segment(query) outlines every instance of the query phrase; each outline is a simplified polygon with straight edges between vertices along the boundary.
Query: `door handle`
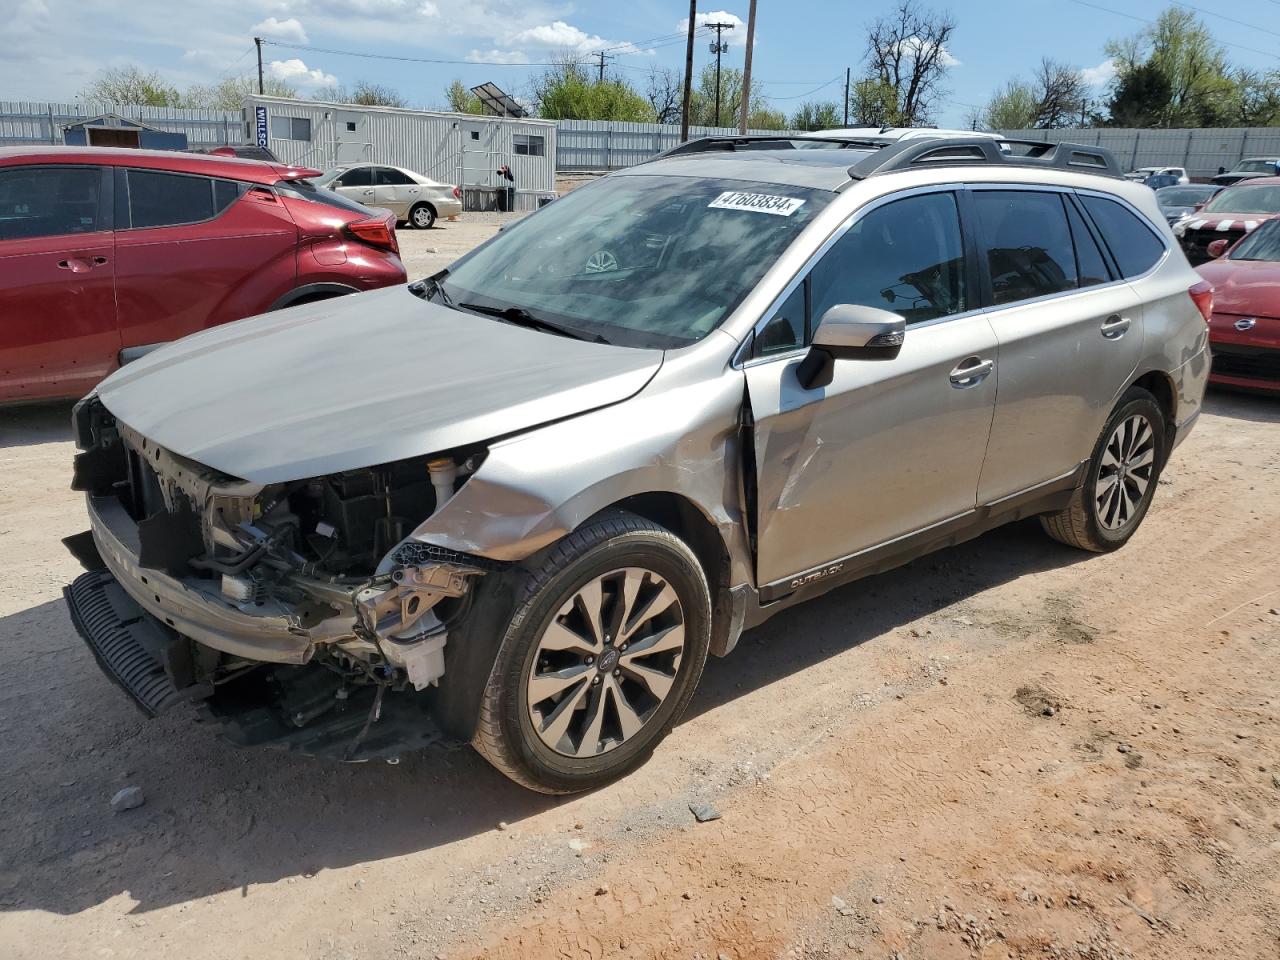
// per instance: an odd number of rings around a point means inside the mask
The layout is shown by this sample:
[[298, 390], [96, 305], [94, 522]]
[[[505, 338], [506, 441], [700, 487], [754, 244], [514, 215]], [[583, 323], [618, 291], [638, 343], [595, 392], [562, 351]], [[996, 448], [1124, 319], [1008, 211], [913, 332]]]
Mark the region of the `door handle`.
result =
[[1117, 315], [1110, 315], [1101, 325], [1100, 330], [1104, 338], [1113, 340], [1121, 338], [1128, 330], [1131, 324], [1131, 319]]
[[108, 261], [106, 257], [96, 256], [91, 258], [77, 257], [71, 257], [58, 261], [56, 266], [60, 269], [69, 270], [74, 273], [85, 273], [97, 266], [105, 265]]
[[994, 367], [994, 361], [989, 359], [984, 360], [977, 357], [969, 357], [951, 371], [950, 378], [952, 385], [958, 388], [966, 388], [975, 386], [982, 382], [992, 371]]

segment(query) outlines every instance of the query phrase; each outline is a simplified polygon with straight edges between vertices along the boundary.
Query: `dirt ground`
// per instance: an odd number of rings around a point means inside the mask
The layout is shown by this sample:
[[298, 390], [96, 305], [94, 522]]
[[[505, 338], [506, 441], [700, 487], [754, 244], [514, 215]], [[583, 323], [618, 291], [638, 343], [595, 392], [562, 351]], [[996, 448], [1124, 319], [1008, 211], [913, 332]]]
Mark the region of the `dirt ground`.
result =
[[[553, 800], [518, 789], [466, 749], [406, 756], [400, 764], [338, 766], [283, 754], [238, 750], [181, 714], [146, 721], [104, 677], [70, 626], [59, 591], [78, 571], [58, 540], [87, 526], [80, 497], [67, 489], [72, 448], [66, 404], [0, 411], [0, 808], [0, 958], [366, 958], [835, 957], [934, 960], [957, 958], [1277, 958], [1280, 942], [1280, 401], [1212, 393], [1197, 431], [1177, 452], [1143, 528], [1124, 551], [1091, 557], [1052, 543], [1026, 522], [836, 592], [751, 631], [731, 658], [711, 662], [688, 716], [638, 774], [589, 796]], [[444, 225], [409, 242], [439, 248], [482, 224]], [[146, 792], [141, 808], [114, 814], [108, 800], [129, 784]], [[722, 818], [698, 824], [689, 804], [710, 803]]]

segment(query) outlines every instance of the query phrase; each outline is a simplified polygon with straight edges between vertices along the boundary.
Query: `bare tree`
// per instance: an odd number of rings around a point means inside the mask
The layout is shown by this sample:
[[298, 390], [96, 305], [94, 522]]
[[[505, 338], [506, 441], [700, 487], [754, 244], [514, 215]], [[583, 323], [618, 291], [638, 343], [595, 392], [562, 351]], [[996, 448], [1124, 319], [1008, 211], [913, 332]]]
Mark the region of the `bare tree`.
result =
[[870, 76], [893, 89], [897, 98], [896, 122], [904, 126], [914, 126], [928, 122], [935, 106], [944, 91], [942, 85], [947, 70], [954, 61], [945, 46], [956, 30], [956, 23], [949, 13], [930, 10], [914, 0], [900, 0], [896, 9], [890, 14], [875, 21], [869, 29], [867, 55]]
[[683, 84], [681, 77], [676, 71], [668, 68], [655, 68], [650, 72], [646, 87], [645, 96], [653, 109], [657, 123], [674, 123], [679, 121], [682, 106]]
[[370, 106], [379, 106], [402, 107], [406, 106], [406, 101], [398, 92], [387, 86], [366, 80], [358, 80], [355, 84], [350, 102], [361, 105]]
[[90, 85], [79, 94], [82, 99], [120, 104], [159, 106], [178, 106], [183, 100], [177, 88], [168, 83], [155, 71], [147, 72], [135, 65], [126, 66], [101, 69]]
[[1075, 126], [1079, 123], [1088, 88], [1079, 70], [1075, 67], [1044, 57], [1036, 75], [1036, 82], [1039, 86], [1039, 101], [1036, 112], [1034, 126], [1041, 129], [1051, 129]]

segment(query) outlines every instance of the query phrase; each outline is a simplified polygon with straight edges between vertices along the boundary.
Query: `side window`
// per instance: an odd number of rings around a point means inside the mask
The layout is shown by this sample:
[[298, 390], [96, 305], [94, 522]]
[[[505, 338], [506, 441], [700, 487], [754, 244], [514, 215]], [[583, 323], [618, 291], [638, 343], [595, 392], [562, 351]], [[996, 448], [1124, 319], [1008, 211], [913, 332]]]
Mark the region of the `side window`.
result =
[[806, 296], [808, 285], [808, 280], [801, 282], [760, 331], [756, 339], [755, 354], [761, 356], [784, 352], [804, 346], [807, 341], [806, 330]]
[[334, 186], [353, 187], [371, 186], [373, 182], [371, 168], [365, 167], [356, 167], [342, 174], [335, 182]]
[[967, 289], [963, 242], [956, 202], [952, 193], [942, 192], [904, 198], [875, 209], [854, 223], [823, 257], [810, 274], [811, 326], [815, 328], [826, 310], [837, 304], [856, 304], [888, 310], [902, 315], [910, 325], [962, 312], [970, 308], [971, 294]]
[[1067, 202], [1066, 206], [1071, 233], [1075, 248], [1080, 288], [1109, 282], [1111, 278], [1105, 259], [1094, 238], [1074, 204]]
[[275, 139], [306, 141], [311, 141], [311, 121], [307, 118], [299, 118], [283, 116], [272, 116], [270, 122], [271, 137]]
[[1103, 197], [1081, 195], [1080, 199], [1097, 226], [1121, 271], [1126, 278], [1140, 275], [1148, 270], [1163, 256], [1165, 249], [1164, 244], [1142, 220], [1120, 203]]
[[376, 169], [376, 185], [406, 185], [414, 183], [409, 177], [400, 171], [392, 168], [380, 167]]
[[0, 240], [19, 239], [86, 233], [105, 228], [99, 222], [99, 199], [102, 177], [100, 168], [83, 166], [0, 169]]
[[537, 135], [524, 135], [516, 134], [512, 136], [513, 146], [513, 152], [517, 155], [544, 156], [544, 137]]
[[213, 181], [208, 177], [129, 169], [127, 173], [128, 179], [130, 218], [132, 227], [141, 228], [185, 224], [211, 219], [215, 215]]
[[1059, 193], [1030, 191], [980, 190], [973, 193], [975, 207], [982, 230], [991, 278], [994, 304], [1007, 304], [1060, 292], [1078, 287], [1075, 255], [1062, 197]]

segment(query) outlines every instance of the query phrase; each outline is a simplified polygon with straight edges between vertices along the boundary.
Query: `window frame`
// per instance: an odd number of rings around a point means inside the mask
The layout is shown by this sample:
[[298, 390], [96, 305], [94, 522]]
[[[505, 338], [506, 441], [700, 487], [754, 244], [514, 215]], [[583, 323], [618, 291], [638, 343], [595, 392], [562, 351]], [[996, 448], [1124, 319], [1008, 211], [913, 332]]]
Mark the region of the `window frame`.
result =
[[98, 190], [97, 217], [94, 230], [75, 233], [44, 234], [37, 237], [0, 239], [0, 244], [62, 238], [89, 237], [114, 231], [117, 227], [113, 169], [111, 165], [71, 163], [37, 163], [33, 164], [17, 164], [0, 167], [0, 171], [18, 171], [27, 172], [40, 170], [97, 169], [100, 178]]
[[[211, 223], [219, 219], [230, 211], [249, 189], [250, 184], [225, 177], [216, 177], [157, 168], [117, 166], [115, 177], [115, 229], [119, 232], [141, 230], [157, 230]], [[130, 188], [128, 174], [132, 172], [201, 179], [208, 181], [212, 208], [216, 212], [210, 217], [155, 225], [137, 226], [133, 225]], [[233, 183], [237, 188], [237, 198], [218, 211], [215, 185], [219, 180]]]
[[[373, 187], [395, 187], [420, 185], [398, 168], [384, 164], [372, 166]], [[403, 179], [396, 182], [386, 183], [380, 182], [384, 172]]]
[[[1119, 195], [1103, 191], [1084, 188], [1072, 189], [1077, 208], [1094, 234], [1095, 241], [1102, 250], [1115, 277], [1113, 283], [1130, 283], [1149, 277], [1161, 268], [1171, 256], [1173, 248], [1166, 238], [1138, 208]], [[1150, 231], [1163, 248], [1163, 252], [1145, 272], [1129, 277], [1125, 276], [1100, 227], [1094, 220], [1086, 206], [1080, 199], [1083, 196], [1092, 196], [1117, 203], [1136, 217], [1140, 223]], [[1096, 285], [1085, 290], [1101, 289], [1108, 285]]]
[[[291, 142], [313, 142], [314, 125], [310, 117], [301, 117], [279, 114], [273, 114], [270, 118], [268, 132], [269, 138], [275, 140], [287, 140]], [[289, 120], [289, 137], [278, 136], [274, 128], [276, 121], [284, 121]], [[294, 124], [299, 121], [306, 122], [308, 137], [301, 138], [294, 135]]]
[[988, 294], [985, 270], [980, 273], [973, 224], [973, 214], [965, 183], [948, 183], [916, 187], [882, 195], [861, 206], [840, 223], [809, 257], [762, 313], [735, 354], [733, 366], [739, 369], [781, 360], [793, 359], [809, 351], [818, 319], [811, 316], [811, 294], [806, 290], [806, 342], [800, 346], [763, 355], [757, 354], [755, 344], [758, 337], [801, 284], [807, 284], [811, 273], [826, 255], [862, 218], [883, 207], [901, 200], [938, 193], [952, 193], [956, 204], [964, 254], [966, 287], [973, 292], [973, 304], [968, 310], [911, 325], [908, 330], [922, 330], [937, 325], [982, 314], [987, 308]]
[[[982, 301], [987, 310], [1001, 310], [1077, 294], [1084, 290], [1096, 290], [1106, 285], [1098, 284], [1083, 288], [1079, 286], [1078, 251], [1076, 251], [1065, 204], [1071, 201], [1072, 188], [1037, 184], [1006, 183], [969, 184], [967, 188], [970, 197], [979, 192], [1045, 193], [1056, 194], [1064, 204], [1063, 215], [1069, 241], [1072, 246], [1072, 264], [1076, 269], [1076, 286], [1033, 297], [1002, 303], [995, 302], [989, 259], [985, 254], [989, 246], [989, 239], [985, 234], [975, 207], [970, 208], [974, 233], [979, 250], [980, 269], [982, 278]], [[1114, 265], [1109, 258], [1109, 248], [1102, 244], [1101, 249], [1108, 268], [1112, 269]], [[1096, 226], [1086, 217], [1086, 225], [1096, 230]]]
[[[512, 145], [513, 155], [539, 157], [545, 157], [546, 139], [544, 135], [536, 134], [512, 134]], [[532, 149], [535, 139], [539, 150], [535, 153]], [[522, 152], [521, 147], [525, 147]]]

